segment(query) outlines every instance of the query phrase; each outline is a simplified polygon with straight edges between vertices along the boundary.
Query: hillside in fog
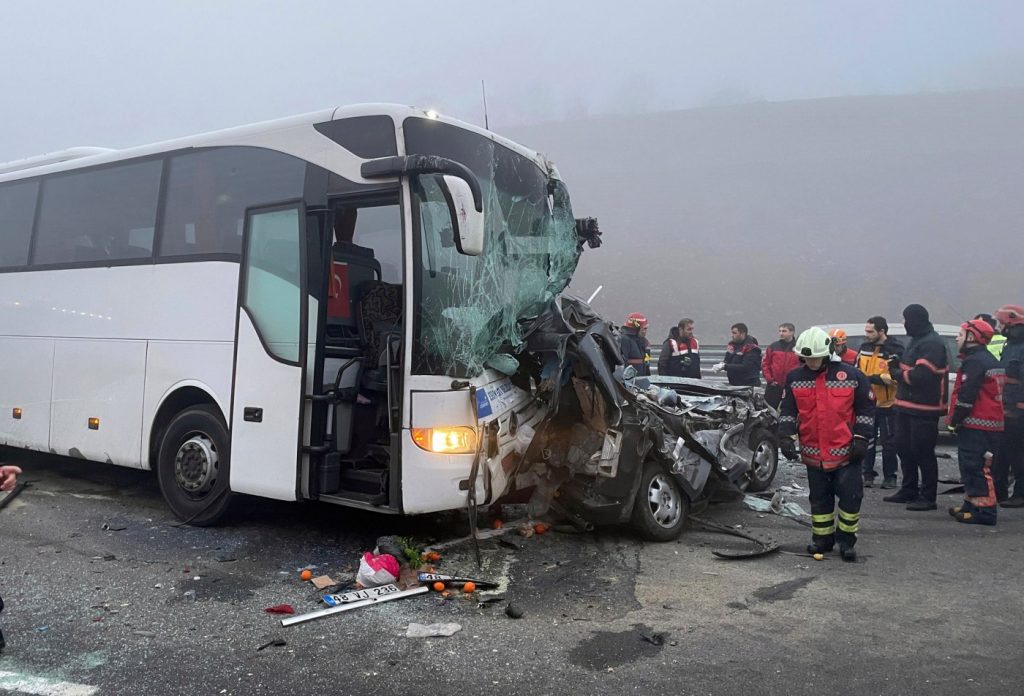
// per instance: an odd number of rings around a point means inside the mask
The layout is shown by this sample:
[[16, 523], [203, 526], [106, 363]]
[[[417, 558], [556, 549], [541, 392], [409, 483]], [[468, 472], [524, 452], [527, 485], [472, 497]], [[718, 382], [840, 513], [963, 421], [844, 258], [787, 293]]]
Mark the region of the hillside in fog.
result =
[[652, 322], [651, 340], [661, 341], [668, 326], [685, 315], [698, 320], [698, 336], [709, 342], [724, 341], [730, 324], [744, 320], [763, 343], [773, 340], [777, 323], [792, 320], [799, 327], [822, 322], [859, 322], [878, 312], [897, 322], [903, 305], [917, 301], [931, 309], [934, 320], [951, 323], [1006, 302], [1024, 302], [1020, 224], [1024, 213], [1024, 91], [857, 97], [745, 105], [585, 120], [508, 129], [505, 134], [553, 158], [572, 191], [575, 214], [599, 216], [606, 244], [585, 252], [571, 289], [586, 298], [599, 284], [605, 287], [594, 303], [598, 310], [619, 321], [630, 311], [645, 311]]

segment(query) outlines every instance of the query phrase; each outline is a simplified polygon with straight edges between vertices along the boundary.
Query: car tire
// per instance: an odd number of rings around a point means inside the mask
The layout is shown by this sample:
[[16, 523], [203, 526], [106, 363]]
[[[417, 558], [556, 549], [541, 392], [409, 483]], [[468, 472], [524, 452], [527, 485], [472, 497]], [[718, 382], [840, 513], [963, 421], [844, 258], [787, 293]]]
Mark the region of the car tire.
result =
[[644, 539], [657, 542], [665, 542], [677, 539], [682, 532], [689, 514], [690, 503], [675, 475], [656, 463], [649, 461], [644, 465], [631, 517], [631, 524], [635, 531]]
[[213, 407], [202, 405], [188, 408], [174, 416], [161, 435], [157, 458], [157, 477], [163, 497], [174, 514], [183, 521], [194, 526], [210, 526], [222, 520], [229, 508], [232, 500], [230, 488], [230, 440], [226, 426], [218, 412]]
[[750, 437], [749, 446], [753, 453], [748, 480], [747, 490], [754, 492], [760, 492], [765, 490], [771, 485], [778, 470], [779, 454], [777, 439], [773, 433], [763, 428], [757, 428]]

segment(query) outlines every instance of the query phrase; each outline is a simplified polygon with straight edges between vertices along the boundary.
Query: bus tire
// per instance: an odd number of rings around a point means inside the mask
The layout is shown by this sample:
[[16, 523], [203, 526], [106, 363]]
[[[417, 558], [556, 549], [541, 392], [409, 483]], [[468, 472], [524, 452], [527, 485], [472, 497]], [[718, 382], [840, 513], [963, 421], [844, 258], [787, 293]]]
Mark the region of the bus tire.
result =
[[690, 502], [674, 474], [655, 462], [649, 460], [644, 466], [631, 517], [631, 524], [637, 534], [646, 540], [658, 542], [665, 542], [677, 539], [682, 532], [689, 514]]
[[229, 485], [230, 465], [230, 440], [226, 426], [215, 408], [207, 405], [190, 406], [173, 417], [163, 432], [158, 447], [157, 470], [159, 485], [164, 498], [174, 514], [185, 523], [197, 526], [210, 526], [221, 520], [228, 511], [232, 497]]

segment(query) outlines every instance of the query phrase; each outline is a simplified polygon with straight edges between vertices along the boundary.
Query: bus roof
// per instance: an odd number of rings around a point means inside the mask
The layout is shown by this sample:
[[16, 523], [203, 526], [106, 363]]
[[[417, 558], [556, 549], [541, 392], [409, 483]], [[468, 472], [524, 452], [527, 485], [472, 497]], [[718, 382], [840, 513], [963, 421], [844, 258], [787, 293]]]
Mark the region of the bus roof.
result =
[[421, 117], [430, 118], [483, 135], [533, 161], [546, 170], [554, 171], [553, 166], [543, 155], [485, 129], [432, 111], [403, 105], [382, 103], [369, 103], [340, 107], [204, 133], [123, 149], [81, 147], [0, 163], [0, 182], [25, 178], [139, 157], [192, 147], [208, 147], [222, 145], [236, 145], [252, 136], [284, 129], [359, 116], [382, 115], [391, 117], [398, 126], [408, 117]]

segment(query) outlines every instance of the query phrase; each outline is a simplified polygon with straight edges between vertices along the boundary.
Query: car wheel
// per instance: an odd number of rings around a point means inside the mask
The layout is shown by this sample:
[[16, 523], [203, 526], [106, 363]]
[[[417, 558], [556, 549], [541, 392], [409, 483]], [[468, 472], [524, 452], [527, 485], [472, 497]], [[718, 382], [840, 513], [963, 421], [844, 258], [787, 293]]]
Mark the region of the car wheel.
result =
[[157, 472], [161, 492], [172, 511], [178, 518], [191, 525], [208, 526], [217, 523], [228, 511], [232, 496], [229, 486], [230, 461], [229, 436], [226, 427], [218, 413], [210, 406], [193, 406], [179, 413], [170, 422], [162, 434], [158, 451]]
[[750, 448], [753, 452], [749, 474], [747, 490], [758, 492], [766, 490], [772, 483], [777, 472], [779, 456], [777, 441], [774, 435], [770, 431], [759, 429], [752, 434], [750, 441]]
[[690, 502], [675, 476], [654, 462], [647, 462], [643, 470], [631, 519], [632, 526], [644, 539], [660, 542], [670, 541], [678, 538], [684, 528], [689, 512]]

